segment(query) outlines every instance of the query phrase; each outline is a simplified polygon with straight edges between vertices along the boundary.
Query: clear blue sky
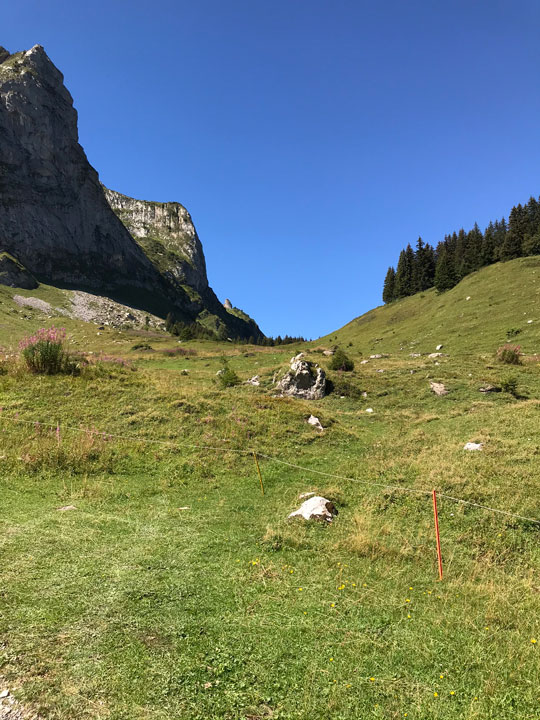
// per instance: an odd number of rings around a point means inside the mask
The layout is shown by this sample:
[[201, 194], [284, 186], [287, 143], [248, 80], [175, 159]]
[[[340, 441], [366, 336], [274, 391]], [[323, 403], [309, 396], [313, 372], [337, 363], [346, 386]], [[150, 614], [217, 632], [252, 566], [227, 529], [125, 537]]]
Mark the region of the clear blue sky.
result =
[[106, 186], [138, 198], [181, 201], [191, 213], [204, 246], [210, 282], [217, 295], [250, 312], [267, 334], [300, 334], [313, 338], [331, 331], [379, 303], [386, 267], [395, 263], [400, 248], [420, 236], [435, 244], [445, 233], [505, 215], [512, 205], [540, 193], [540, 3], [536, 0], [422, 2], [342, 0], [98, 0], [88, 3], [64, 0], [28, 0], [3, 4], [0, 42], [13, 52], [40, 43], [64, 74], [78, 110], [81, 143]]

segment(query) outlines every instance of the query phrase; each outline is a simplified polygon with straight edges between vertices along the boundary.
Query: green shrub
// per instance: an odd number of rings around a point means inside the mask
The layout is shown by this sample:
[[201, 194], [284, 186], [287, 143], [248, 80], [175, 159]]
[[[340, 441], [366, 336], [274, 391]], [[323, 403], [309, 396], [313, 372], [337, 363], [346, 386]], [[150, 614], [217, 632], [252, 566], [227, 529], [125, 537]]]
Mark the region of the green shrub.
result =
[[514, 346], [507, 344], [506, 345], [499, 347], [496, 353], [496, 356], [499, 361], [508, 364], [517, 365], [521, 364], [520, 353], [520, 345]]
[[34, 373], [50, 375], [59, 374], [74, 374], [79, 371], [78, 365], [64, 348], [64, 342], [66, 337], [65, 328], [56, 329], [54, 326], [48, 329], [42, 328], [33, 335], [25, 338], [19, 343], [19, 348], [29, 370]]
[[503, 391], [508, 393], [517, 398], [518, 396], [518, 378], [513, 375], [502, 380], [501, 385]]
[[232, 387], [240, 383], [240, 379], [233, 369], [229, 368], [228, 361], [223, 357], [223, 365], [222, 369], [218, 372], [217, 379], [218, 382], [222, 388]]
[[361, 397], [362, 393], [361, 389], [345, 376], [339, 375], [331, 377], [331, 378], [327, 376], [326, 381], [326, 394], [335, 393], [336, 395], [348, 397], [354, 399], [358, 399]]
[[331, 358], [329, 366], [331, 370], [342, 371], [352, 371], [354, 368], [354, 362], [347, 356], [343, 350], [337, 349], [334, 354]]

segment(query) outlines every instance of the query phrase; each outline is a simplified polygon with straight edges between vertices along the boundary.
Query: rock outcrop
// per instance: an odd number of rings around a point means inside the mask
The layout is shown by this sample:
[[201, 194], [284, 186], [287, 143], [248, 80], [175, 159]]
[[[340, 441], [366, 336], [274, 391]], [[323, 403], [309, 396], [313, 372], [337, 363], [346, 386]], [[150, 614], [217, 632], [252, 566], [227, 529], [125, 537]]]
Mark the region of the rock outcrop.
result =
[[277, 390], [283, 395], [297, 397], [312, 400], [324, 397], [326, 389], [326, 378], [324, 370], [305, 360], [302, 352], [291, 359], [290, 369], [277, 384]]
[[203, 294], [208, 288], [206, 265], [202, 246], [189, 213], [180, 203], [173, 202], [163, 203], [137, 200], [102, 186], [106, 199], [113, 210], [145, 253], [165, 276], [180, 284], [188, 285]]
[[37, 45], [30, 50], [11, 54], [0, 47], [0, 251], [8, 252], [39, 281], [58, 286], [95, 292], [163, 317], [170, 313], [183, 322], [202, 321], [205, 326], [231, 336], [262, 336], [255, 323], [226, 311], [208, 285], [202, 247], [188, 212], [178, 203], [147, 203], [104, 189], [78, 141], [77, 114], [70, 94], [64, 85], [62, 73], [55, 67], [41, 46]]
[[6, 252], [0, 252], [0, 284], [12, 287], [27, 289], [34, 289], [38, 287], [38, 283], [34, 277], [14, 258]]

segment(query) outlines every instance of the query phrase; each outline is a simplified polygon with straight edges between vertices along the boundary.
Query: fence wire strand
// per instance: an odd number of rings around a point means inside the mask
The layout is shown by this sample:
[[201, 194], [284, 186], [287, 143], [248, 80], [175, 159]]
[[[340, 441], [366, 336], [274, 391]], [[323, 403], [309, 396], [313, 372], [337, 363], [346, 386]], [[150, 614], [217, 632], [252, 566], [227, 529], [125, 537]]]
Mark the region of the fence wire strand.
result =
[[[155, 444], [175, 449], [182, 447], [218, 452], [230, 452], [245, 455], [255, 455], [261, 458], [308, 473], [330, 478], [376, 487], [415, 494], [431, 496], [432, 490], [417, 489], [379, 483], [322, 471], [310, 468], [283, 460], [274, 456], [263, 453], [255, 449], [243, 449], [219, 446], [202, 445], [177, 441], [167, 441], [133, 435], [123, 435], [97, 430], [66, 425], [59, 422], [49, 422], [24, 420], [13, 416], [7, 416], [0, 410], [0, 420], [6, 420], [38, 427], [48, 427], [52, 430], [61, 429], [108, 438], [120, 439], [132, 442]], [[540, 525], [540, 520], [497, 508], [455, 497], [445, 493], [437, 492], [437, 496], [456, 503], [477, 508]], [[224, 438], [222, 442], [229, 442]]]

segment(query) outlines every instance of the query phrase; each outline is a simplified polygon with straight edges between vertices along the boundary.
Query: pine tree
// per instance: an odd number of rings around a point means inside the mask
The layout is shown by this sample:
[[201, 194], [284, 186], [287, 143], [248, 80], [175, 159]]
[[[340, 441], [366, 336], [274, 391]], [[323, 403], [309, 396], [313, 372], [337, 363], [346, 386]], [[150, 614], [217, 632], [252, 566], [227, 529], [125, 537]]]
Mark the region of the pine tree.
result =
[[382, 297], [384, 303], [388, 303], [392, 302], [395, 298], [395, 279], [396, 273], [394, 267], [389, 267], [385, 278], [383, 290]]
[[508, 230], [504, 242], [501, 247], [500, 256], [501, 260], [510, 260], [521, 256], [522, 252], [522, 246], [527, 227], [527, 213], [520, 203], [517, 207], [513, 207], [510, 213], [508, 225]]
[[467, 234], [463, 228], [461, 228], [458, 233], [455, 245], [455, 250], [453, 255], [454, 269], [454, 273], [459, 282], [466, 274], [466, 270], [465, 259], [467, 247]]
[[475, 223], [474, 228], [467, 234], [463, 266], [464, 276], [479, 269], [481, 265], [483, 235], [479, 228], [477, 223]]
[[402, 298], [414, 294], [414, 271], [415, 255], [409, 243], [405, 250], [401, 251], [395, 277], [395, 298]]
[[454, 264], [452, 257], [449, 254], [445, 245], [443, 245], [439, 253], [435, 273], [435, 286], [438, 292], [443, 292], [450, 289], [456, 285], [458, 280], [456, 276]]
[[435, 254], [433, 248], [428, 244], [424, 244], [423, 239], [419, 237], [415, 254], [414, 277], [413, 281], [415, 292], [423, 291], [433, 286], [434, 281], [435, 263]]
[[540, 254], [540, 230], [533, 235], [527, 235], [524, 240], [522, 248], [524, 256], [536, 255]]
[[494, 254], [496, 241], [495, 238], [495, 228], [493, 222], [490, 222], [484, 233], [482, 241], [480, 256], [481, 266], [486, 266], [494, 262]]

